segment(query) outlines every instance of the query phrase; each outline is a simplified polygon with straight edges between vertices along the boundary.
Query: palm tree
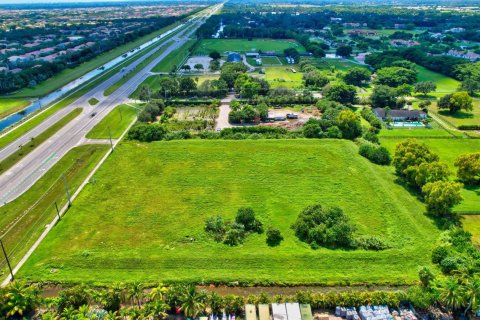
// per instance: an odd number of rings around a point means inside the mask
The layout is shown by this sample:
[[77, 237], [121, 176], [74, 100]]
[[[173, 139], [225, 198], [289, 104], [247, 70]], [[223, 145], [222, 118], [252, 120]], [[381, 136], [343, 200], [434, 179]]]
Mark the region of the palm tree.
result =
[[206, 296], [202, 293], [199, 293], [194, 285], [190, 285], [185, 288], [185, 292], [181, 298], [181, 309], [184, 313], [186, 317], [191, 319], [194, 318], [204, 309], [205, 305], [204, 301]]
[[128, 291], [129, 298], [131, 299], [132, 303], [135, 303], [135, 300], [139, 308], [141, 305], [141, 301], [144, 295], [143, 288], [142, 284], [138, 283], [139, 282], [134, 282], [129, 286]]
[[440, 293], [439, 298], [441, 303], [445, 305], [448, 308], [452, 310], [457, 310], [463, 305], [464, 301], [464, 297], [461, 286], [459, 282], [456, 278], [452, 277], [448, 277], [443, 283], [440, 289]]
[[77, 312], [71, 305], [70, 307], [66, 308], [63, 310], [61, 315], [62, 317], [62, 319], [68, 320], [76, 318]]
[[4, 300], [4, 309], [6, 312], [7, 317], [23, 316], [30, 312], [35, 310], [38, 305], [40, 301], [38, 290], [34, 287], [29, 286], [20, 282], [13, 282], [5, 289]]
[[160, 285], [157, 287], [152, 289], [150, 293], [150, 297], [151, 301], [162, 301], [164, 293], [167, 291], [167, 288]]
[[470, 278], [467, 278], [464, 284], [464, 291], [466, 300], [468, 300], [468, 304], [466, 309], [465, 310], [464, 314], [466, 315], [467, 313], [471, 308], [475, 309], [479, 306], [478, 305], [480, 298], [480, 278], [476, 275]]
[[216, 293], [214, 292], [213, 292], [209, 295], [208, 300], [208, 304], [211, 310], [211, 313], [215, 315], [220, 314], [222, 310], [224, 307], [224, 299]]
[[144, 315], [145, 315], [154, 319], [163, 319], [168, 317], [168, 315], [166, 312], [169, 306], [162, 301], [156, 300], [146, 304], [144, 310]]

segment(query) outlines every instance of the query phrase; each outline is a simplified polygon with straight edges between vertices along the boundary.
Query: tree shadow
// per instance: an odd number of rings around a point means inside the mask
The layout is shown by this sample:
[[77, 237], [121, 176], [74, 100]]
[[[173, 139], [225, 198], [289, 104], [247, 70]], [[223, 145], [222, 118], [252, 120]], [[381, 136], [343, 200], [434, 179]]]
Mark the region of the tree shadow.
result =
[[474, 115], [471, 113], [469, 113], [462, 111], [461, 110], [454, 113], [450, 113], [449, 111], [444, 110], [440, 110], [438, 113], [444, 116], [448, 116], [457, 119], [469, 119], [474, 118]]
[[423, 101], [436, 101], [437, 99], [437, 97], [430, 95], [417, 94], [417, 95], [413, 96], [417, 99]]

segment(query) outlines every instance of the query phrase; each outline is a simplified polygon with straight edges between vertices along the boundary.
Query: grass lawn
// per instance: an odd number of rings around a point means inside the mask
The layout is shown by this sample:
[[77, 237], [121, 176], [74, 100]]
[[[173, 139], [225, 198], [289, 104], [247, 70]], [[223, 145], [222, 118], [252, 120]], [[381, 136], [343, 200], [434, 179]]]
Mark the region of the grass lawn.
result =
[[99, 100], [95, 98], [92, 98], [88, 100], [88, 102], [90, 105], [94, 105], [98, 104]]
[[457, 90], [460, 84], [460, 82], [454, 79], [439, 73], [432, 71], [421, 66], [417, 65], [416, 70], [418, 71], [417, 78], [417, 82], [431, 81], [437, 84], [437, 92], [453, 92]]
[[73, 110], [53, 125], [30, 141], [20, 149], [6, 158], [0, 162], [0, 174], [5, 172], [33, 150], [52, 136], [81, 113], [83, 109], [78, 108]]
[[262, 62], [262, 65], [266, 66], [273, 65], [273, 66], [278, 65], [282, 65], [282, 64], [281, 60], [277, 57], [273, 57], [267, 56], [261, 58]]
[[110, 127], [111, 137], [115, 139], [119, 138], [136, 116], [139, 110], [131, 106], [123, 104], [116, 107], [105, 117], [87, 133], [86, 137], [92, 139], [106, 139], [110, 138], [108, 130]]
[[195, 55], [207, 55], [213, 51], [217, 51], [222, 54], [228, 51], [233, 51], [242, 53], [260, 50], [264, 52], [269, 51], [274, 51], [279, 54], [288, 48], [295, 48], [301, 53], [305, 52], [305, 48], [300, 44], [294, 40], [290, 40], [284, 39], [280, 40], [274, 39], [253, 39], [250, 41], [247, 39], [203, 39], [195, 51]]
[[40, 97], [58, 89], [66, 84], [99, 67], [122, 54], [131, 50], [165, 32], [177, 26], [181, 22], [177, 22], [159, 30], [139, 38], [136, 40], [123, 45], [101, 54], [94, 58], [72, 69], [66, 69], [45, 81], [32, 88], [25, 88], [16, 93], [9, 96], [11, 97], [19, 98], [32, 97]]
[[[55, 208], [55, 201], [60, 208], [67, 203], [64, 186], [61, 174], [64, 173], [72, 195], [110, 146], [102, 145], [86, 145], [72, 149], [24, 194], [12, 202], [0, 208], [0, 233], [6, 249], [13, 264], [17, 263], [44, 230], [46, 224], [50, 223], [56, 213]], [[6, 277], [7, 271], [3, 255], [0, 259], [0, 276]]]
[[30, 100], [14, 99], [6, 99], [0, 98], [0, 119], [2, 119], [21, 110], [25, 108], [30, 104]]
[[[209, 283], [214, 280], [229, 282], [233, 281], [324, 284], [391, 283], [400, 284], [418, 282], [418, 265], [430, 265], [430, 251], [439, 233], [431, 220], [424, 215], [425, 206], [396, 183], [392, 167], [376, 166], [357, 154], [357, 147], [353, 142], [344, 140], [299, 140], [206, 141], [198, 140], [145, 143], [122, 142], [95, 176], [95, 183], [87, 186], [64, 219], [47, 237], [19, 273], [19, 278], [42, 281], [110, 283], [121, 281], [140, 281], [146, 283], [192, 281]], [[359, 235], [374, 235], [384, 238], [392, 248], [379, 252], [358, 250], [354, 251], [320, 249], [314, 250], [296, 238], [290, 227], [303, 207], [317, 202], [342, 208], [357, 226]], [[280, 246], [272, 248], [265, 244], [265, 235], [250, 235], [241, 247], [230, 247], [217, 243], [203, 231], [205, 218], [220, 213], [231, 220], [240, 206], [251, 206], [266, 227], [274, 226], [280, 229], [285, 239]]]
[[[302, 77], [302, 73], [298, 71], [297, 65], [292, 65], [290, 66], [266, 67], [265, 70], [265, 79], [269, 82], [272, 87], [282, 86], [292, 88], [297, 88], [303, 86]], [[291, 70], [293, 68], [298, 72], [294, 73]]]
[[447, 111], [443, 110], [439, 110], [436, 105], [436, 102], [433, 103], [431, 109], [439, 116], [444, 120], [456, 127], [460, 125], [476, 125], [480, 124], [480, 99], [476, 98], [474, 100], [474, 106], [472, 111], [459, 111], [454, 114], [451, 114]]
[[473, 242], [476, 246], [480, 246], [480, 215], [464, 215], [462, 221], [464, 229], [472, 234], [472, 238]]
[[[460, 155], [466, 153], [478, 152], [480, 149], [480, 139], [421, 139], [420, 141], [424, 143], [429, 147], [431, 151], [439, 155], [440, 160], [448, 164], [452, 172], [452, 178], [456, 178], [456, 170], [453, 164], [456, 158]], [[455, 211], [462, 212], [480, 212], [480, 187], [475, 188], [464, 188], [462, 191], [462, 196], [464, 197], [464, 201], [459, 205], [455, 207]], [[381, 138], [381, 144], [391, 151], [392, 155], [393, 155], [396, 145], [405, 139], [391, 139]]]
[[154, 72], [171, 72], [175, 67], [176, 71], [186, 60], [190, 54], [189, 49], [196, 40], [188, 40], [184, 45], [177, 49], [173, 51], [169, 54], [151, 70]]

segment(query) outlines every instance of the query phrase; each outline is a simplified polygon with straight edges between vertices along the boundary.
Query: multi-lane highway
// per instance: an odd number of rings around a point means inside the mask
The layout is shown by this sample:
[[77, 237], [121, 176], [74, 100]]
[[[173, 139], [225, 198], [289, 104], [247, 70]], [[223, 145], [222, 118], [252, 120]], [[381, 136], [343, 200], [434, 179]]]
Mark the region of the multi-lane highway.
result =
[[[0, 207], [15, 199], [26, 191], [72, 148], [86, 142], [85, 135], [116, 106], [123, 103], [129, 102], [129, 97], [143, 80], [148, 76], [151, 69], [173, 51], [185, 44], [188, 39], [207, 18], [221, 7], [221, 3], [202, 12], [183, 24], [174, 35], [160, 44], [154, 49], [145, 54], [127, 67], [100, 84], [66, 107], [60, 110], [30, 131], [7, 146], [0, 150], [0, 161], [6, 158], [31, 139], [47, 129], [75, 108], [83, 108], [82, 113], [17, 163], [9, 170], [0, 176]], [[119, 80], [143, 61], [166, 47], [166, 49], [109, 96], [104, 96], [104, 91]], [[88, 100], [93, 97], [97, 98], [100, 102], [94, 106], [89, 105]]]

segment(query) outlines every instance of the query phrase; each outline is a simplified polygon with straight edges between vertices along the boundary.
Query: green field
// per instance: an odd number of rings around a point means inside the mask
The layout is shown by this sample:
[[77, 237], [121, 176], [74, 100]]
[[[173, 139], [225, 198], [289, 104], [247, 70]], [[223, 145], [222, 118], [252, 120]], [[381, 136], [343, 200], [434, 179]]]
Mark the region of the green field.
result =
[[105, 117], [87, 133], [86, 137], [92, 139], [107, 139], [110, 137], [109, 132], [110, 127], [111, 138], [118, 139], [127, 128], [137, 115], [138, 110], [131, 106], [127, 105], [120, 105], [116, 107]]
[[437, 84], [437, 93], [444, 93], [453, 92], [457, 90], [460, 84], [460, 82], [454, 79], [444, 75], [427, 69], [421, 66], [417, 65], [416, 70], [418, 71], [417, 78], [417, 82], [431, 81]]
[[[392, 167], [376, 166], [357, 154], [357, 146], [350, 140], [316, 140], [177, 141], [148, 143], [122, 142], [95, 175], [95, 183], [87, 186], [63, 220], [52, 231], [20, 271], [19, 278], [42, 281], [109, 283], [121, 281], [140, 281], [146, 283], [190, 281], [209, 283], [214, 280], [227, 282], [234, 281], [324, 284], [400, 284], [417, 282], [419, 265], [430, 265], [430, 251], [439, 233], [431, 220], [424, 215], [425, 206], [396, 182]], [[321, 249], [314, 250], [296, 238], [290, 227], [303, 207], [317, 202], [342, 208], [357, 226], [357, 234], [375, 235], [385, 239], [392, 248], [381, 252], [358, 250], [353, 251]], [[286, 240], [278, 247], [267, 247], [264, 235], [250, 235], [241, 247], [230, 247], [217, 243], [203, 231], [205, 218], [218, 214], [231, 219], [240, 206], [251, 206], [266, 227], [274, 226], [280, 229]]]
[[431, 128], [420, 127], [400, 128], [392, 128], [390, 129], [384, 128], [379, 132], [378, 136], [386, 138], [389, 137], [395, 138], [398, 137], [412, 137], [421, 139], [431, 137], [446, 137], [446, 138], [458, 135], [461, 136], [461, 134], [454, 132], [447, 131], [435, 122], [431, 122]]
[[460, 125], [480, 125], [480, 99], [476, 98], [474, 100], [474, 106], [472, 111], [462, 111], [464, 110], [459, 111], [454, 114], [451, 114], [447, 111], [443, 110], [439, 110], [436, 105], [436, 103], [432, 104], [431, 110], [432, 110], [439, 116], [444, 120], [450, 124], [456, 127]]
[[[433, 152], [439, 155], [440, 160], [448, 164], [453, 174], [452, 178], [456, 178], [456, 171], [453, 164], [456, 158], [460, 155], [466, 153], [478, 152], [480, 149], [480, 139], [463, 139], [460, 138], [456, 139], [421, 139], [421, 142], [425, 143]], [[475, 212], [480, 213], [480, 187], [477, 188], [463, 189], [462, 194], [464, 200], [459, 206], [455, 207], [455, 211], [464, 212]], [[381, 144], [391, 151], [393, 155], [396, 145], [404, 139], [391, 139], [381, 138]]]
[[10, 99], [6, 99], [0, 98], [0, 119], [2, 119], [21, 110], [25, 108], [30, 104], [30, 100]]
[[[0, 208], [0, 233], [6, 249], [13, 264], [17, 263], [44, 230], [46, 225], [50, 223], [56, 213], [55, 208], [55, 201], [61, 207], [67, 203], [67, 199], [61, 174], [64, 173], [72, 195], [105, 153], [109, 146], [104, 145], [84, 145], [71, 150], [25, 193], [15, 200]], [[0, 256], [0, 276], [5, 277], [7, 270], [3, 256]]]
[[196, 40], [188, 40], [184, 45], [177, 49], [173, 51], [169, 54], [151, 70], [154, 72], [171, 72], [174, 68], [177, 69], [184, 63], [190, 54], [189, 49]]
[[242, 53], [260, 50], [264, 52], [269, 51], [274, 51], [278, 54], [283, 54], [284, 49], [295, 48], [301, 53], [305, 52], [305, 48], [294, 40], [254, 39], [250, 41], [246, 39], [203, 39], [194, 53], [196, 55], [207, 55], [213, 51], [217, 51], [222, 54], [226, 52], [233, 51]]
[[[303, 86], [302, 73], [298, 71], [298, 66], [292, 65], [290, 66], [268, 67], [265, 68], [265, 79], [269, 82], [272, 87], [282, 86], [290, 88], [298, 88]], [[296, 70], [296, 73], [292, 72], [292, 68]]]
[[462, 217], [462, 221], [464, 229], [472, 234], [472, 238], [473, 242], [476, 246], [480, 246], [480, 215], [465, 215]]
[[312, 63], [319, 68], [325, 70], [329, 70], [332, 68], [334, 68], [339, 71], [345, 71], [351, 68], [357, 67], [364, 68], [368, 68], [367, 66], [359, 64], [349, 60], [343, 59], [325, 58], [317, 59], [319, 58], [314, 58], [310, 60], [312, 61]]
[[154, 32], [139, 38], [136, 40], [123, 45], [101, 54], [94, 58], [72, 69], [66, 69], [47, 80], [39, 84], [33, 88], [25, 88], [20, 91], [9, 96], [10, 97], [20, 98], [31, 97], [40, 97], [46, 95], [51, 92], [95, 69], [101, 66], [124, 53], [129, 51], [165, 32], [177, 26], [180, 22], [177, 22]]
[[33, 150], [52, 136], [81, 113], [83, 109], [78, 108], [73, 110], [57, 122], [51, 126], [43, 132], [37, 136], [33, 138], [25, 145], [20, 148], [14, 153], [0, 162], [0, 174], [5, 172]]

